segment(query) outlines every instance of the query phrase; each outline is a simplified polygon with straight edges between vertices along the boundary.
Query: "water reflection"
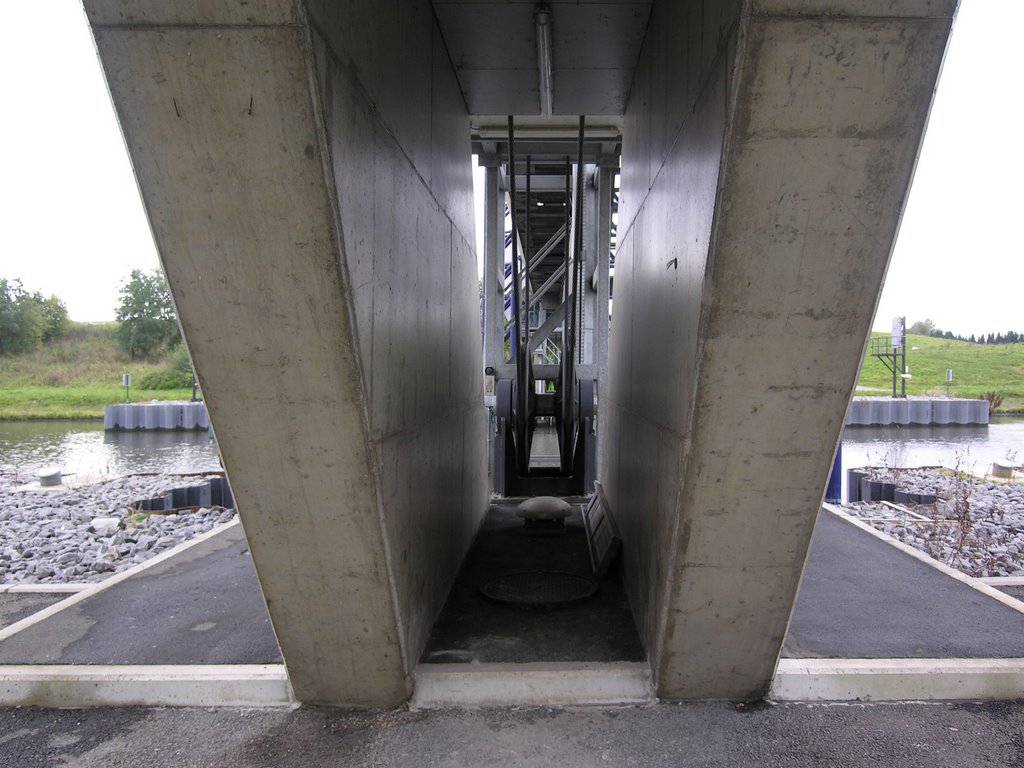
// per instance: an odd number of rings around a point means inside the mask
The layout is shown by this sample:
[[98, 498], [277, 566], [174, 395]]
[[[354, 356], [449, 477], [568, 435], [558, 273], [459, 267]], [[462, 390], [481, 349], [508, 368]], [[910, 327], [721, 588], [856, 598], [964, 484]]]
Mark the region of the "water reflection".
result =
[[15, 475], [16, 481], [30, 481], [42, 467], [57, 466], [64, 474], [93, 475], [120, 475], [149, 472], [164, 472], [173, 473], [218, 470], [220, 465], [216, 444], [205, 432], [161, 431], [105, 432], [99, 422], [42, 422], [0, 422], [0, 468], [5, 476]]
[[868, 465], [902, 467], [943, 466], [960, 468], [978, 474], [984, 474], [994, 461], [1009, 461], [1013, 463], [1024, 463], [1024, 417], [995, 417], [989, 426], [960, 426], [956, 425], [887, 427], [849, 427], [844, 430], [842, 441], [844, 475], [843, 479], [845, 495], [845, 470]]

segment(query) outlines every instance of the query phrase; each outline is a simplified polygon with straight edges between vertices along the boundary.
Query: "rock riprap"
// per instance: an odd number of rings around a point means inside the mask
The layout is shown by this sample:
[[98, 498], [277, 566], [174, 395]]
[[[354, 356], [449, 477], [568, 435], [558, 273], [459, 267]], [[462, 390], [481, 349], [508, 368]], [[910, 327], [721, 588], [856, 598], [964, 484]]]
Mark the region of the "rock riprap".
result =
[[843, 504], [844, 512], [867, 520], [870, 525], [950, 566], [976, 577], [1024, 575], [1024, 485], [997, 483], [939, 468], [901, 470], [877, 470], [870, 477], [884, 478], [909, 491], [935, 494], [935, 503], [906, 507], [925, 521], [903, 513], [891, 506], [877, 501]]
[[158, 496], [173, 489], [201, 483], [207, 478], [200, 476], [156, 475], [118, 478], [71, 490], [16, 491], [9, 476], [0, 480], [0, 584], [94, 582], [135, 565], [232, 519], [235, 510], [216, 507], [201, 507], [176, 514], [141, 513], [135, 505], [136, 500]]

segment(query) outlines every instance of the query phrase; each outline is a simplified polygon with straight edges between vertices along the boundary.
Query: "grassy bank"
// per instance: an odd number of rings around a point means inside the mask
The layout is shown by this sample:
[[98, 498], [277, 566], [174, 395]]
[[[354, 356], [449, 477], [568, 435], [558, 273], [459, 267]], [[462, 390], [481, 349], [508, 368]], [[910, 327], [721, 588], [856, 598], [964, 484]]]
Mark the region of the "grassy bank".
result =
[[135, 386], [148, 375], [164, 371], [169, 363], [164, 359], [137, 361], [130, 360], [119, 350], [114, 337], [115, 324], [87, 324], [75, 323], [66, 337], [30, 354], [0, 357], [0, 420], [102, 418], [104, 405], [124, 401], [125, 394], [121, 384], [121, 374], [128, 371], [132, 376], [131, 401], [186, 399], [191, 397], [191, 388], [157, 389], [142, 389]]
[[[907, 382], [907, 393], [911, 395], [946, 395], [946, 369], [952, 369], [954, 378], [950, 391], [951, 396], [977, 398], [988, 392], [995, 392], [1004, 397], [1002, 411], [1024, 411], [1024, 344], [989, 345], [911, 335], [907, 337], [907, 365], [912, 376]], [[861, 368], [858, 386], [863, 388], [857, 394], [891, 394], [892, 375], [881, 361], [870, 356], [870, 344]]]

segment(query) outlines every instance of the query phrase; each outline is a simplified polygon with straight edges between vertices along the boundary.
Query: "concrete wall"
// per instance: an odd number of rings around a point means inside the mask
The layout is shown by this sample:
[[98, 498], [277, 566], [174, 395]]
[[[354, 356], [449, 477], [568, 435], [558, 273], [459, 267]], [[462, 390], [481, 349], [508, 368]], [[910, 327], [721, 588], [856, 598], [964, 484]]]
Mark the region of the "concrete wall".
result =
[[470, 131], [465, 104], [429, 3], [341, 3], [316, 1], [308, 2], [314, 50], [338, 207], [343, 268], [348, 275], [368, 404], [369, 435], [380, 468], [387, 537], [390, 542], [399, 607], [407, 648], [418, 657], [487, 505], [486, 415], [482, 405], [482, 369], [478, 276], [475, 249]]
[[663, 698], [747, 698], [762, 695], [769, 684], [794, 600], [801, 570], [903, 206], [951, 22], [954, 2], [762, 2], [743, 5], [710, 3], [656, 4], [625, 117], [623, 163], [624, 221], [617, 270], [605, 479], [614, 513], [623, 530], [627, 583]]
[[471, 182], [465, 111], [427, 4], [344, 3], [326, 12], [318, 5], [269, 0], [241, 5], [87, 0], [86, 7], [156, 240], [229, 473], [251, 550], [296, 695], [301, 701], [378, 706], [398, 703], [408, 696], [412, 668], [486, 502], [475, 260], [472, 253]]
[[740, 3], [707, 2], [655, 3], [624, 120], [619, 232], [602, 463], [603, 484], [624, 540], [625, 576], [638, 627], [653, 662], [660, 660], [660, 624], [679, 516], [680, 482], [696, 393], [700, 319], [727, 110], [727, 95], [737, 36]]

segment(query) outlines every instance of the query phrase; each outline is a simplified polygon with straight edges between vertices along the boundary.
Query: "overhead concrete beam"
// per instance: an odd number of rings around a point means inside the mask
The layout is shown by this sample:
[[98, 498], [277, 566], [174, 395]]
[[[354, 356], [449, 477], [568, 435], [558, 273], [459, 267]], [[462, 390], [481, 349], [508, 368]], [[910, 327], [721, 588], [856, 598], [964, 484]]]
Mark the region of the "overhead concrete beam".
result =
[[[955, 2], [763, 2], [656, 4], [626, 116], [623, 158], [623, 235], [617, 265], [609, 433], [606, 437], [605, 487], [623, 534], [627, 585], [654, 667], [658, 695], [666, 699], [753, 698], [767, 692], [786, 629], [824, 487], [901, 216], [955, 10]], [[671, 37], [686, 33], [688, 59]]]
[[[197, 371], [297, 701], [360, 706], [393, 706], [408, 698], [412, 668], [485, 507], [484, 431], [472, 232], [469, 121], [427, 2], [406, 9], [426, 24], [407, 26], [381, 3], [357, 3], [348, 10], [365, 25], [355, 34], [352, 19], [323, 17], [317, 4], [267, 0], [241, 5], [86, 0], [86, 9], [182, 326]], [[405, 50], [417, 77], [404, 79], [378, 55], [343, 47], [353, 37], [373, 48], [368, 30]]]

